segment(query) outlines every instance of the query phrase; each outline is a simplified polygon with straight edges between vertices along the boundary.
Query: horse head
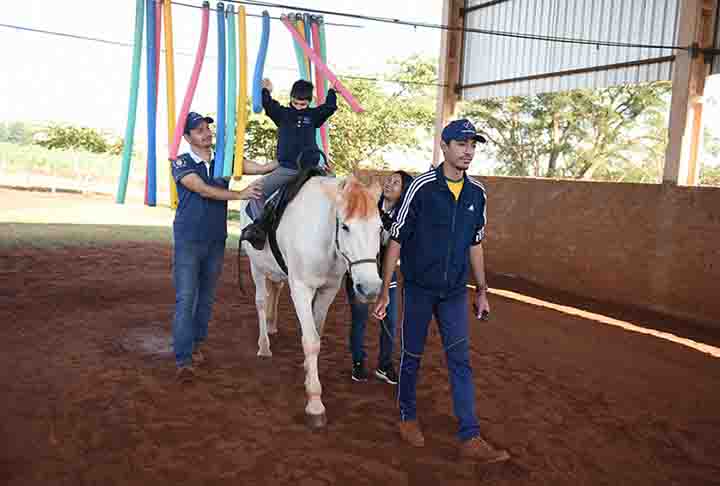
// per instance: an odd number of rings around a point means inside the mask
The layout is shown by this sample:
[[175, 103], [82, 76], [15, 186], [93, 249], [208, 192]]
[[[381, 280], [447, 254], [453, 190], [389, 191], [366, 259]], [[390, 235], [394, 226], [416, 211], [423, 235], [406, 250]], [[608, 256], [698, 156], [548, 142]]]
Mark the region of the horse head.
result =
[[377, 203], [381, 193], [381, 187], [376, 183], [369, 187], [365, 186], [355, 176], [351, 176], [340, 183], [336, 197], [338, 211], [335, 232], [335, 243], [337, 251], [345, 261], [349, 272], [352, 278], [355, 294], [361, 302], [367, 302], [375, 300], [381, 291], [382, 282], [378, 274], [377, 259], [380, 247], [381, 221]]

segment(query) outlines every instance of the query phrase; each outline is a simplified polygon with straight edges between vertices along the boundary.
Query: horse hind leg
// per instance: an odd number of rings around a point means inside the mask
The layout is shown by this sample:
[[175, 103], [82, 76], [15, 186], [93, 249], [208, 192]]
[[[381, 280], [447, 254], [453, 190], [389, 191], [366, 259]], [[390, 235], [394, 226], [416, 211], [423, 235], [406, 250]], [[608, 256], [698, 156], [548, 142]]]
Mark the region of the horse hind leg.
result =
[[266, 318], [268, 325], [268, 333], [272, 335], [276, 334], [278, 331], [278, 307], [279, 297], [284, 287], [284, 282], [274, 282], [268, 278], [266, 280], [267, 295], [266, 306]]
[[256, 308], [258, 315], [259, 330], [258, 345], [258, 350], [257, 355], [263, 357], [271, 357], [272, 353], [270, 349], [270, 342], [268, 334], [267, 318], [266, 313], [266, 297], [267, 293], [266, 284], [266, 277], [256, 266], [251, 263], [251, 271], [255, 286], [256, 291], [255, 298]]

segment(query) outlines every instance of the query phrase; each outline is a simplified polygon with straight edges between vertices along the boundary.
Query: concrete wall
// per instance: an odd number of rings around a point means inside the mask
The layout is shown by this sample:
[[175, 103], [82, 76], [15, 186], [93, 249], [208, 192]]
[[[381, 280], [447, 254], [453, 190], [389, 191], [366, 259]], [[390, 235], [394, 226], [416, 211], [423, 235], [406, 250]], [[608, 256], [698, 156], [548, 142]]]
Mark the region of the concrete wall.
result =
[[[477, 177], [485, 184], [488, 195], [488, 224], [485, 248], [487, 269], [494, 273], [513, 275], [547, 287], [598, 300], [644, 308], [695, 321], [720, 329], [720, 189], [705, 187], [678, 187], [663, 185], [589, 182], [497, 177]], [[357, 175], [366, 180], [382, 177], [382, 173], [361, 172]]]

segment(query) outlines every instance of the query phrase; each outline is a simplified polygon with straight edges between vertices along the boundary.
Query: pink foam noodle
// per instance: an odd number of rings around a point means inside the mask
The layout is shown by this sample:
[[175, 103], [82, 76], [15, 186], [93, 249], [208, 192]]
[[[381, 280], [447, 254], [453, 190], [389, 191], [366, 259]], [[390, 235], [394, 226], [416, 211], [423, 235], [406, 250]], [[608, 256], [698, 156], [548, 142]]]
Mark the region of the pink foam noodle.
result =
[[[316, 92], [318, 100], [318, 104], [321, 104], [325, 102], [326, 95], [325, 90], [325, 79], [317, 64], [315, 64], [315, 70]], [[317, 22], [312, 22], [312, 38], [313, 48], [318, 56], [321, 56], [321, 50], [319, 28]], [[327, 125], [323, 124], [320, 129], [323, 148], [323, 150], [327, 155], [329, 149], [328, 140]]]
[[358, 102], [330, 70], [322, 60], [307, 44], [286, 16], [282, 16], [281, 20], [302, 50], [312, 61], [324, 76], [327, 77], [341, 95], [348, 103], [354, 112], [360, 113], [365, 111]]
[[172, 147], [170, 147], [169, 156], [169, 160], [176, 160], [181, 138], [184, 132], [186, 118], [197, 86], [203, 62], [208, 39], [209, 17], [209, 2], [204, 2], [202, 12], [202, 27], [199, 45], [191, 77], [183, 102], [175, 129]]

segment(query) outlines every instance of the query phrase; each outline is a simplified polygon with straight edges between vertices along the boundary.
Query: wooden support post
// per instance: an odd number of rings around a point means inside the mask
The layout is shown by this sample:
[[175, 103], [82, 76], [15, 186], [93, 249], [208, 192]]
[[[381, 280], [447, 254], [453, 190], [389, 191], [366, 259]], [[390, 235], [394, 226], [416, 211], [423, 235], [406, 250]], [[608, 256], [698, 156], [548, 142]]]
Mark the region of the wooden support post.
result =
[[[697, 52], [677, 51], [674, 64], [672, 79], [673, 84], [668, 139], [663, 177], [663, 182], [678, 185], [694, 185], [698, 182], [700, 166], [699, 158], [702, 154], [702, 133], [703, 129], [702, 116], [703, 111], [702, 102], [705, 80], [709, 73], [710, 66], [704, 62], [704, 56]], [[683, 46], [712, 47], [717, 0], [680, 0], [680, 9], [678, 44]]]
[[[438, 94], [435, 119], [435, 130], [433, 154], [433, 166], [437, 166], [440, 162], [442, 155], [439, 144], [442, 130], [454, 115], [458, 98], [457, 87], [460, 81], [460, 67], [462, 59], [463, 32], [459, 30], [444, 30], [442, 34], [439, 61], [439, 80], [442, 85], [438, 89]], [[464, 25], [462, 10], [464, 6], [464, 0], [443, 0], [443, 24], [458, 29], [462, 29]]]

